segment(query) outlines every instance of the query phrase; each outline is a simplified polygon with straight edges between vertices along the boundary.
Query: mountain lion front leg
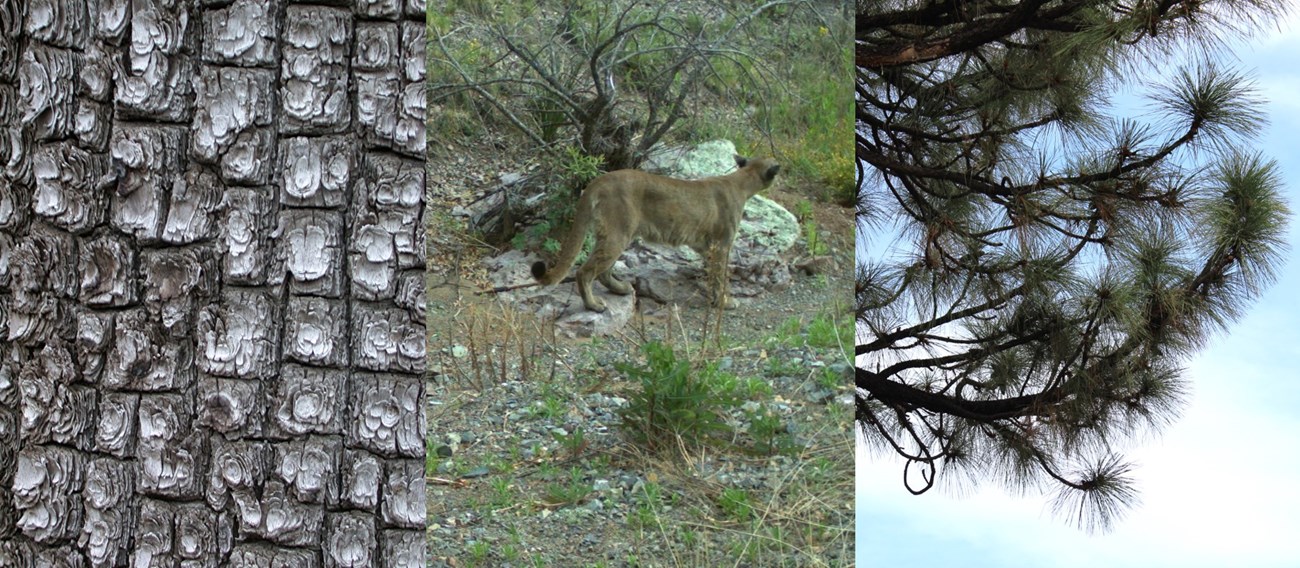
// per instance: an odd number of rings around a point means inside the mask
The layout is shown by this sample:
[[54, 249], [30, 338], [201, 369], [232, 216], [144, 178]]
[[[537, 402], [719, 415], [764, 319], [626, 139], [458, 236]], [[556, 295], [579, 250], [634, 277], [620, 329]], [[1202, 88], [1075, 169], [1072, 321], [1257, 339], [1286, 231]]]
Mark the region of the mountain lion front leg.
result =
[[706, 283], [712, 306], [727, 309], [734, 309], [738, 305], [729, 293], [729, 259], [732, 242], [728, 239], [723, 242], [717, 242], [708, 247], [708, 251], [705, 259], [706, 267]]

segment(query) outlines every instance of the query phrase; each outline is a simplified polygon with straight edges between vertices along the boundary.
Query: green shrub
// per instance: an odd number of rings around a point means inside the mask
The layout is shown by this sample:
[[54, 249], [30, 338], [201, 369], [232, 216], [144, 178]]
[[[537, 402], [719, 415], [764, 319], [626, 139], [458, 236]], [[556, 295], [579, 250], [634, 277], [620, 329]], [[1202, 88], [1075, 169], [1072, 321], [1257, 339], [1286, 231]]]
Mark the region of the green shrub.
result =
[[587, 155], [575, 146], [566, 146], [564, 150], [564, 160], [559, 167], [567, 178], [567, 185], [580, 189], [592, 180], [601, 174], [604, 163], [603, 157]]
[[673, 446], [678, 436], [690, 446], [707, 442], [710, 436], [731, 430], [723, 420], [723, 413], [738, 406], [742, 401], [737, 391], [740, 384], [735, 378], [719, 371], [715, 362], [698, 367], [685, 360], [679, 360], [671, 348], [657, 342], [651, 342], [642, 346], [647, 359], [643, 365], [616, 363], [616, 368], [640, 384], [640, 388], [630, 396], [628, 406], [621, 410], [622, 427], [633, 440], [654, 451]]

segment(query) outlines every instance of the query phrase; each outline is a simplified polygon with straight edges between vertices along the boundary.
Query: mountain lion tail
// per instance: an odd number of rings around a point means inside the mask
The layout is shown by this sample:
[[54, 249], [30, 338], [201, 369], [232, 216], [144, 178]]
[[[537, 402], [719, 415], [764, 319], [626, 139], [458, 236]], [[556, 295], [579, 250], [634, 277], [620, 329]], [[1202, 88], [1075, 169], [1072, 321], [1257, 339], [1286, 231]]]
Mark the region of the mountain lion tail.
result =
[[548, 270], [545, 261], [536, 261], [530, 269], [533, 275], [541, 285], [551, 285], [561, 281], [575, 262], [583, 243], [592, 220], [594, 205], [590, 194], [595, 192], [585, 191], [579, 200], [576, 209], [574, 218], [568, 233], [564, 239], [555, 264]]

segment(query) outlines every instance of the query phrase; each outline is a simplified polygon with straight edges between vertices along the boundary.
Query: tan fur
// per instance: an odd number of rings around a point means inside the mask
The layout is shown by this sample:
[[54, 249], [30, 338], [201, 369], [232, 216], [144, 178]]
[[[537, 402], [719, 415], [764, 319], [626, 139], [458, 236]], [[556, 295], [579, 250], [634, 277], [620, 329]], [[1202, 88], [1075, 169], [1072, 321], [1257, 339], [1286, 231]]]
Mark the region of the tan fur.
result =
[[548, 270], [543, 262], [534, 263], [531, 271], [541, 284], [550, 285], [561, 281], [575, 261], [589, 227], [595, 230], [595, 245], [587, 260], [577, 271], [578, 290], [588, 310], [605, 311], [605, 303], [591, 293], [591, 281], [596, 278], [611, 292], [622, 295], [631, 293], [632, 287], [611, 274], [611, 267], [634, 238], [670, 245], [688, 245], [704, 257], [710, 295], [715, 306], [727, 306], [730, 302], [727, 270], [730, 251], [747, 200], [770, 185], [781, 167], [771, 159], [747, 160], [737, 155], [738, 170], [730, 174], [699, 180], [678, 180], [635, 170], [619, 170], [599, 176], [587, 186], [579, 200], [570, 231], [564, 240], [556, 264]]

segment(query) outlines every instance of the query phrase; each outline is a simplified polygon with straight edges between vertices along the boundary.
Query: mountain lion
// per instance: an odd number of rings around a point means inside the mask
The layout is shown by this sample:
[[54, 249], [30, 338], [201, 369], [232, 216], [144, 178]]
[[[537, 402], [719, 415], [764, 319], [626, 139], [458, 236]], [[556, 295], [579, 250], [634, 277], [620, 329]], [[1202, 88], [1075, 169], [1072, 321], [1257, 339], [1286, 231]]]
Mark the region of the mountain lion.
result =
[[585, 263], [578, 269], [576, 278], [579, 292], [587, 309], [603, 313], [606, 304], [591, 293], [591, 282], [596, 278], [612, 293], [623, 295], [632, 293], [632, 286], [611, 274], [612, 266], [634, 238], [673, 246], [688, 245], [704, 258], [709, 292], [713, 306], [730, 307], [734, 302], [729, 298], [728, 259], [746, 201], [770, 185], [781, 167], [771, 159], [750, 160], [736, 155], [738, 170], [726, 175], [697, 180], [678, 180], [630, 169], [611, 172], [597, 177], [585, 189], [578, 202], [572, 226], [562, 245], [556, 264], [548, 270], [544, 262], [539, 261], [532, 265], [532, 273], [542, 285], [551, 285], [561, 281], [575, 261], [589, 227], [595, 226], [595, 245]]

